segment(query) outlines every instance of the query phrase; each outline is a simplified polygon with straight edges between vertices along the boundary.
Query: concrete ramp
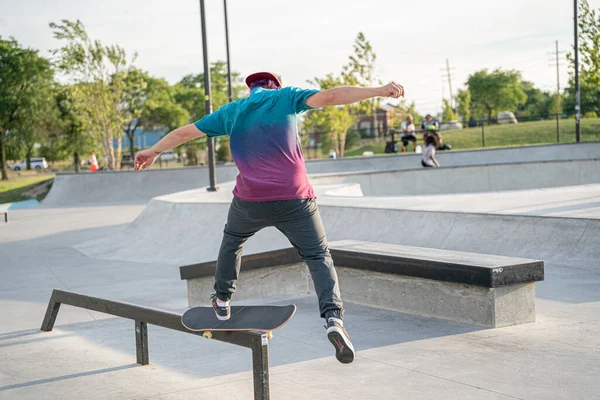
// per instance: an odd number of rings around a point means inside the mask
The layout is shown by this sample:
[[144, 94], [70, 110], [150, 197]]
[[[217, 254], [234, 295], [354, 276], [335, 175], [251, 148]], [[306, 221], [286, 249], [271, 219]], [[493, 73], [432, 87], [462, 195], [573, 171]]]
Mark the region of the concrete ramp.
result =
[[[547, 172], [558, 178], [549, 185], [557, 186], [592, 183], [575, 161], [597, 159], [600, 152], [600, 143], [553, 145], [468, 151], [439, 152], [438, 157], [444, 168], [425, 174], [420, 165], [420, 155], [416, 154], [306, 161], [309, 174], [333, 173], [337, 176], [313, 177], [315, 183], [320, 184], [352, 182], [361, 184], [367, 195], [425, 194], [465, 192], [542, 187], [548, 186], [535, 186], [534, 180], [545, 179]], [[208, 167], [187, 167], [168, 169], [154, 169], [137, 173], [132, 171], [67, 174], [57, 174], [50, 192], [42, 204], [49, 207], [81, 205], [147, 203], [154, 197], [208, 186]], [[238, 172], [234, 165], [218, 165], [216, 171], [218, 185], [234, 180]], [[503, 169], [491, 167], [511, 163], [536, 163], [560, 160], [567, 162], [543, 166], [536, 164], [521, 164]], [[343, 173], [356, 173], [351, 180]], [[472, 169], [456, 169], [457, 166], [471, 166]], [[403, 175], [397, 171], [414, 170]], [[508, 182], [520, 178], [523, 182]]]
[[[61, 206], [142, 203], [146, 203], [154, 197], [177, 192], [209, 186], [208, 168], [202, 167], [185, 167], [187, 168], [155, 169], [143, 171], [137, 173], [133, 171], [59, 174], [55, 178], [52, 188], [42, 203], [43, 206], [57, 207]], [[234, 180], [237, 174], [236, 166], [230, 165], [217, 168], [217, 182], [225, 182]]]
[[490, 192], [570, 186], [600, 183], [600, 158], [591, 160], [533, 162], [509, 164], [485, 165], [402, 170], [374, 171], [362, 171], [311, 175], [312, 184], [330, 184], [359, 183], [366, 196], [395, 196]]
[[[330, 241], [349, 239], [481, 253], [539, 259], [556, 262], [564, 265], [595, 265], [600, 257], [600, 220], [594, 219], [480, 214], [375, 208], [365, 205], [352, 207], [333, 205], [332, 200], [319, 207]], [[222, 193], [210, 200], [205, 193], [188, 192], [154, 199], [136, 220], [117, 234], [98, 241], [83, 243], [76, 248], [91, 257], [136, 262], [161, 262], [183, 265], [216, 259], [229, 204], [226, 194]], [[244, 251], [248, 254], [289, 247], [287, 240], [276, 229], [265, 229], [249, 240]]]

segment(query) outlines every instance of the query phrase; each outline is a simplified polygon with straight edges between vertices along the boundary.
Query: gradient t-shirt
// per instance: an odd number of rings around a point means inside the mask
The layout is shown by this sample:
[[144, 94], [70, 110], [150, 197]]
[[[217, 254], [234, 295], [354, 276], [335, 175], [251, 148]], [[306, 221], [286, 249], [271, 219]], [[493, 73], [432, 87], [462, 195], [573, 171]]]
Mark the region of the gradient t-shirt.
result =
[[314, 191], [308, 180], [301, 144], [297, 129], [297, 115], [310, 109], [305, 100], [319, 90], [308, 90], [292, 87], [287, 87], [279, 90], [271, 90], [260, 88], [253, 89], [249, 97], [229, 103], [213, 113], [194, 123], [196, 127], [208, 136], [212, 137], [226, 135], [230, 136], [230, 146], [233, 159], [239, 171], [233, 193], [235, 197], [245, 201], [258, 202], [315, 198]]

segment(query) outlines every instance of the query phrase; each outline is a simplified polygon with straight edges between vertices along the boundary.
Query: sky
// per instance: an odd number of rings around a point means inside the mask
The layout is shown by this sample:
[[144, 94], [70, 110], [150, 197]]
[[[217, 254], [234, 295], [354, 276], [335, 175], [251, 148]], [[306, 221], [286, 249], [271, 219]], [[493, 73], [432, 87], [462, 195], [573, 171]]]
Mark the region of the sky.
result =
[[[441, 110], [442, 97], [448, 98], [450, 91], [446, 75], [446, 59], [449, 63], [453, 92], [462, 87], [471, 73], [484, 68], [518, 69], [524, 78], [544, 90], [556, 92], [556, 69], [549, 53], [555, 51], [555, 40], [559, 41], [559, 51], [570, 51], [573, 41], [573, 2], [568, 0], [505, 0], [501, 2], [486, 0], [426, 0], [416, 1], [378, 0], [365, 1], [349, 0], [227, 0], [232, 70], [245, 76], [260, 69], [282, 73], [285, 85], [310, 87], [306, 80], [332, 73], [339, 73], [352, 51], [352, 46], [358, 32], [363, 31], [377, 53], [376, 76], [385, 83], [393, 80], [404, 86], [408, 103], [414, 101], [420, 113], [436, 113]], [[99, 39], [105, 44], [120, 44], [129, 54], [138, 53], [135, 65], [172, 83], [179, 81], [185, 74], [203, 72], [199, 0], [0, 0], [0, 37], [13, 36], [24, 46], [40, 49], [44, 56], [59, 45], [48, 24], [62, 19], [81, 20], [92, 38]], [[222, 0], [206, 0], [208, 51], [210, 61], [225, 60], [224, 14]], [[562, 55], [560, 76], [561, 86], [568, 80], [567, 62]], [[600, 0], [587, 0], [593, 8], [600, 9]]]

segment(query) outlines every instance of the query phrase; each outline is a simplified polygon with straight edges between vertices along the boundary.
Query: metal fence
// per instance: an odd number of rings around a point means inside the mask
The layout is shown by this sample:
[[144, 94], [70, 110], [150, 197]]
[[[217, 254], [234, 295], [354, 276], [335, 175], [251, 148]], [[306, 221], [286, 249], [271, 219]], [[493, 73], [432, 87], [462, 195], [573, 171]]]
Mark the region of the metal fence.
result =
[[[576, 123], [574, 118], [568, 118], [562, 115], [538, 116], [514, 116], [510, 115], [490, 119], [486, 118], [472, 119], [466, 123], [440, 123], [438, 132], [447, 148], [459, 150], [493, 147], [505, 147], [560, 143], [571, 143], [576, 142]], [[394, 129], [374, 137], [370, 132], [352, 130], [347, 133], [345, 150], [353, 155], [351, 151], [368, 150], [377, 153], [383, 153], [387, 143], [393, 141], [397, 142], [398, 151], [402, 149], [401, 129]], [[327, 157], [329, 150], [335, 146], [327, 140], [316, 140], [328, 136], [324, 133], [317, 133], [313, 132], [305, 138], [305, 144], [304, 148], [307, 158], [318, 158]], [[580, 122], [582, 142], [591, 142], [600, 141], [600, 118], [582, 118]], [[419, 125], [416, 132], [417, 141], [416, 145], [423, 145], [422, 136], [424, 132]], [[414, 143], [410, 142], [407, 147], [412, 151]]]

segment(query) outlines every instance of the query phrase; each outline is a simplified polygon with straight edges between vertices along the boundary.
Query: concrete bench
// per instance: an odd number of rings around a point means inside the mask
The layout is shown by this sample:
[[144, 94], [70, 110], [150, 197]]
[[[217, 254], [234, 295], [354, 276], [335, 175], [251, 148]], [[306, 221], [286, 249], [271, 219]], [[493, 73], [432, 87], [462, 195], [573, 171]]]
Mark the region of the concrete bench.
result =
[[[343, 300], [379, 308], [385, 308], [416, 315], [439, 318], [464, 323], [493, 328], [535, 321], [535, 282], [544, 279], [544, 261], [491, 255], [358, 241], [330, 242], [330, 250], [337, 269]], [[235, 300], [284, 295], [306, 295], [314, 292], [308, 270], [294, 248], [244, 256]], [[216, 261], [179, 267], [181, 278], [187, 281], [189, 306], [207, 304], [208, 297], [212, 290]]]

